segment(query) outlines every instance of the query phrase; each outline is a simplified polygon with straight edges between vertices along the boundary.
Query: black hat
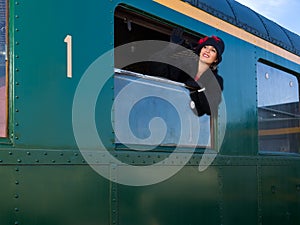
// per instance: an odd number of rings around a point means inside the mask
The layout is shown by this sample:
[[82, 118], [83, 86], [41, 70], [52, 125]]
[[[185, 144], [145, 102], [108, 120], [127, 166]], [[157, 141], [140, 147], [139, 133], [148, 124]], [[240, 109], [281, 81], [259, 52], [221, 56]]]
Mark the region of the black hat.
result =
[[197, 48], [196, 53], [199, 54], [203, 46], [209, 45], [215, 47], [215, 48], [217, 51], [217, 57], [218, 61], [217, 64], [219, 64], [222, 60], [222, 55], [224, 51], [225, 47], [224, 43], [222, 39], [216, 36], [207, 37], [209, 36], [203, 38], [198, 41], [198, 45]]

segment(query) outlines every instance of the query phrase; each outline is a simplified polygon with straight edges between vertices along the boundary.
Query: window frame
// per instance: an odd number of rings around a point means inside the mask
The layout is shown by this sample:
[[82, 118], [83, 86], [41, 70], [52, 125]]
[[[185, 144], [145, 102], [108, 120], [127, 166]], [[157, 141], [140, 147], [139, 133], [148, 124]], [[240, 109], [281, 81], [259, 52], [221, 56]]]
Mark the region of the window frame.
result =
[[[174, 27], [179, 25], [175, 24], [158, 17], [148, 14], [130, 6], [121, 4], [115, 8], [114, 18], [123, 19], [124, 23], [133, 22], [141, 26], [152, 30], [157, 31], [168, 36], [169, 37]], [[217, 134], [218, 125], [217, 118], [213, 118], [213, 116], [210, 116], [210, 141], [209, 145], [205, 146], [196, 146], [196, 152], [200, 150], [201, 151], [206, 148], [214, 150], [219, 145], [217, 142], [218, 139]], [[197, 42], [199, 38], [205, 36], [187, 29], [189, 28], [184, 28], [185, 31], [182, 38], [191, 42]], [[125, 145], [114, 142], [115, 144], [115, 149], [120, 150], [129, 150]], [[157, 150], [173, 149], [174, 146], [159, 145], [156, 149]], [[116, 40], [116, 31], [114, 33], [114, 41], [115, 39], [114, 47], [117, 47]], [[191, 147], [179, 146], [179, 148], [186, 149], [191, 149]], [[115, 31], [116, 30], [116, 26], [114, 22]], [[122, 68], [116, 68], [117, 70]], [[137, 71], [131, 71], [134, 73]]]
[[[300, 156], [300, 142], [296, 143], [298, 147], [298, 152], [294, 152], [290, 147], [288, 151], [283, 151], [263, 149], [262, 150], [260, 142], [262, 137], [268, 136], [271, 138], [268, 142], [274, 141], [274, 137], [278, 137], [286, 135], [285, 140], [290, 141], [291, 137], [287, 135], [293, 134], [297, 135], [296, 134], [300, 135], [300, 115], [291, 113], [292, 112], [286, 112], [281, 110], [271, 109], [269, 111], [274, 113], [283, 114], [290, 116], [294, 116], [296, 121], [297, 126], [293, 127], [282, 128], [266, 129], [261, 129], [260, 126], [259, 110], [266, 107], [259, 107], [259, 92], [258, 88], [259, 76], [264, 75], [258, 73], [258, 69], [259, 65], [262, 65], [286, 74], [293, 76], [297, 80], [298, 92], [298, 102], [297, 107], [299, 111], [295, 113], [300, 113], [300, 75], [294, 71], [287, 68], [271, 62], [263, 59], [259, 59], [256, 66], [257, 88], [257, 108], [258, 142], [258, 154], [285, 155], [295, 155]], [[271, 124], [274, 125], [274, 122]], [[295, 150], [297, 151], [297, 147]]]

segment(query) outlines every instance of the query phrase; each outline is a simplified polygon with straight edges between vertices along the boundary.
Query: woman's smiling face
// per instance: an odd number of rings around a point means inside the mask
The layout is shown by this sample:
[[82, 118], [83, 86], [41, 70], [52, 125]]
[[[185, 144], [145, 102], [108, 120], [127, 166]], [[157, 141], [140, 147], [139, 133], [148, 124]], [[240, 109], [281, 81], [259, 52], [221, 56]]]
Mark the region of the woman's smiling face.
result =
[[199, 60], [204, 63], [210, 65], [215, 62], [217, 62], [217, 53], [218, 55], [216, 48], [214, 46], [208, 45], [204, 45], [201, 50], [199, 56]]

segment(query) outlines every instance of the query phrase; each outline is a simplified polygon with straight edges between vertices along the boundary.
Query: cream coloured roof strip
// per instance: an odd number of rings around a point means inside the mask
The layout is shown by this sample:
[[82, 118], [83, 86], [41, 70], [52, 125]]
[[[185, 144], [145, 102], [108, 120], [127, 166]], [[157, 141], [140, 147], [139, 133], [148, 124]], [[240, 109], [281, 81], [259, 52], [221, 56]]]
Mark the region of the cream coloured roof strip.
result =
[[247, 42], [255, 45], [273, 53], [285, 58], [298, 64], [300, 64], [300, 56], [298, 56], [271, 43], [268, 42], [248, 32], [229, 23], [211, 15], [202, 10], [195, 7], [187, 3], [180, 0], [153, 0], [153, 1], [165, 6], [192, 18], [223, 31], [232, 35]]

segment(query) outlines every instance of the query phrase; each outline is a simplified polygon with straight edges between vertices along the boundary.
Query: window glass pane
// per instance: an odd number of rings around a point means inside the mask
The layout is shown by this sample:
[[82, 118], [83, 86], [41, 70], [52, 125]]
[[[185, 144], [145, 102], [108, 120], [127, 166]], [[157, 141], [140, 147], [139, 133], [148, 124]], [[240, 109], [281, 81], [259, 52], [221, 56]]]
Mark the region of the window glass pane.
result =
[[7, 116], [7, 110], [6, 103], [7, 99], [6, 90], [7, 86], [6, 85], [6, 37], [6, 0], [0, 0], [0, 137], [4, 137], [6, 136]]
[[149, 77], [147, 79], [138, 77], [128, 71], [124, 71], [124, 73], [115, 73], [115, 116], [114, 114], [116, 141], [117, 144], [134, 145], [159, 146], [174, 146], [193, 147], [196, 145], [199, 147], [210, 146], [210, 117], [206, 115], [201, 117], [196, 116], [189, 107], [190, 99], [188, 90], [180, 85], [181, 83], [174, 82], [167, 80], [161, 81], [161, 78]]
[[298, 78], [294, 75], [262, 63], [257, 63], [257, 77], [258, 99], [258, 114], [259, 136], [259, 147], [261, 151], [290, 152], [299, 153], [300, 139], [300, 133], [299, 90], [299, 85]]

